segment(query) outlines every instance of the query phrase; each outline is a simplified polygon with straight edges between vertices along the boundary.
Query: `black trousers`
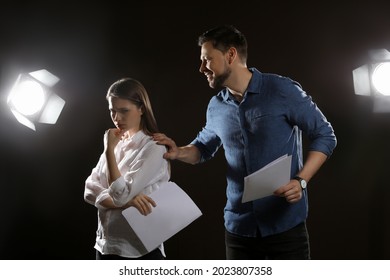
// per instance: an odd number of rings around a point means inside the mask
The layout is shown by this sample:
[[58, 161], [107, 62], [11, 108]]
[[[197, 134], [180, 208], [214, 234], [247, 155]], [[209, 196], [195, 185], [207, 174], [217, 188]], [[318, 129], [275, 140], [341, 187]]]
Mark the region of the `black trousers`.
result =
[[233, 234], [225, 230], [226, 258], [232, 260], [236, 259], [237, 260], [241, 259], [248, 260], [254, 259], [259, 260], [306, 260], [310, 259], [310, 253], [309, 238], [305, 222], [287, 231], [277, 234], [271, 236], [263, 237], [260, 234], [256, 237], [245, 237]]
[[96, 260], [163, 260], [165, 259], [160, 250], [158, 248], [138, 258], [128, 258], [117, 255], [104, 255], [100, 253], [100, 252], [96, 250]]

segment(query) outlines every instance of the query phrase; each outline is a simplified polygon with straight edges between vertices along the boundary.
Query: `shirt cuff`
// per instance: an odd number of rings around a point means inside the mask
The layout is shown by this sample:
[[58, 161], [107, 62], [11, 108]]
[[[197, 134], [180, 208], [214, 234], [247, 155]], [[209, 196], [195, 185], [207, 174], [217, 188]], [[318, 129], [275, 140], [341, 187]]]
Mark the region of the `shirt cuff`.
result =
[[105, 209], [107, 208], [103, 206], [102, 207], [101, 202], [110, 197], [110, 195], [106, 192], [102, 193], [96, 198], [95, 204], [95, 208], [96, 207], [100, 209]]
[[109, 188], [109, 192], [112, 197], [116, 197], [120, 196], [123, 192], [124, 190], [124, 186], [126, 186], [126, 182], [122, 175], [121, 177], [117, 178], [114, 182], [113, 181]]

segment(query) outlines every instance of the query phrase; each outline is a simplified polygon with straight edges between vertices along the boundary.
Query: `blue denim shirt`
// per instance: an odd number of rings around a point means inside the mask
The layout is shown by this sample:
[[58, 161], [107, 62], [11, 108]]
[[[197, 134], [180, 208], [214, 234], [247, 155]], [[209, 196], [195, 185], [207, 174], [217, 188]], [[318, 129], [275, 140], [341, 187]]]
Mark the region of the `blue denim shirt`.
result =
[[306, 134], [310, 142], [309, 150], [318, 151], [330, 156], [336, 145], [336, 138], [332, 127], [310, 96], [306, 94], [298, 83], [288, 78], [273, 74], [260, 73], [256, 68], [249, 68], [253, 74], [241, 104], [237, 101], [226, 88], [211, 98], [207, 110], [206, 125], [191, 143], [198, 147], [201, 154], [201, 162], [211, 159], [222, 145], [227, 163], [227, 201], [224, 211], [225, 227], [229, 232], [250, 237], [256, 236], [259, 231], [263, 237], [285, 231], [304, 221], [308, 214], [307, 190], [304, 191], [303, 199], [296, 203], [288, 203], [283, 197], [271, 196], [245, 203], [241, 203], [244, 185], [244, 177], [256, 171], [281, 156], [287, 154], [292, 156], [291, 178], [296, 175], [303, 165], [302, 140], [302, 131]]

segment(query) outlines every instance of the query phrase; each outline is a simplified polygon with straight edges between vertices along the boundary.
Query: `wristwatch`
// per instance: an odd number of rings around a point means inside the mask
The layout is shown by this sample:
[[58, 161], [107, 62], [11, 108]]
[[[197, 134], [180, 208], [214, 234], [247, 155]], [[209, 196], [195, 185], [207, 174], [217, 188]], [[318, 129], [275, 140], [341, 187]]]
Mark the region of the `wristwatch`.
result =
[[292, 179], [298, 180], [300, 184], [302, 189], [306, 189], [307, 185], [306, 179], [305, 181], [303, 178], [302, 178], [298, 176], [296, 176]]

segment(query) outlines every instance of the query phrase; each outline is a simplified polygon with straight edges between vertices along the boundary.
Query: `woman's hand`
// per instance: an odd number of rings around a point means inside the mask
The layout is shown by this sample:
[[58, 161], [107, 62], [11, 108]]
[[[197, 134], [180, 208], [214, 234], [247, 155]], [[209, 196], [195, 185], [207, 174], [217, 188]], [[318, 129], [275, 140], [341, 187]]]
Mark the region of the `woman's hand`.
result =
[[157, 206], [154, 200], [148, 196], [144, 194], [139, 194], [136, 196], [131, 200], [129, 202], [127, 205], [127, 206], [131, 206], [136, 208], [141, 214], [146, 216], [152, 212], [152, 206], [155, 207]]
[[124, 135], [125, 131], [123, 131], [117, 128], [113, 128], [105, 131], [104, 138], [104, 149], [106, 150], [110, 149], [114, 149]]

